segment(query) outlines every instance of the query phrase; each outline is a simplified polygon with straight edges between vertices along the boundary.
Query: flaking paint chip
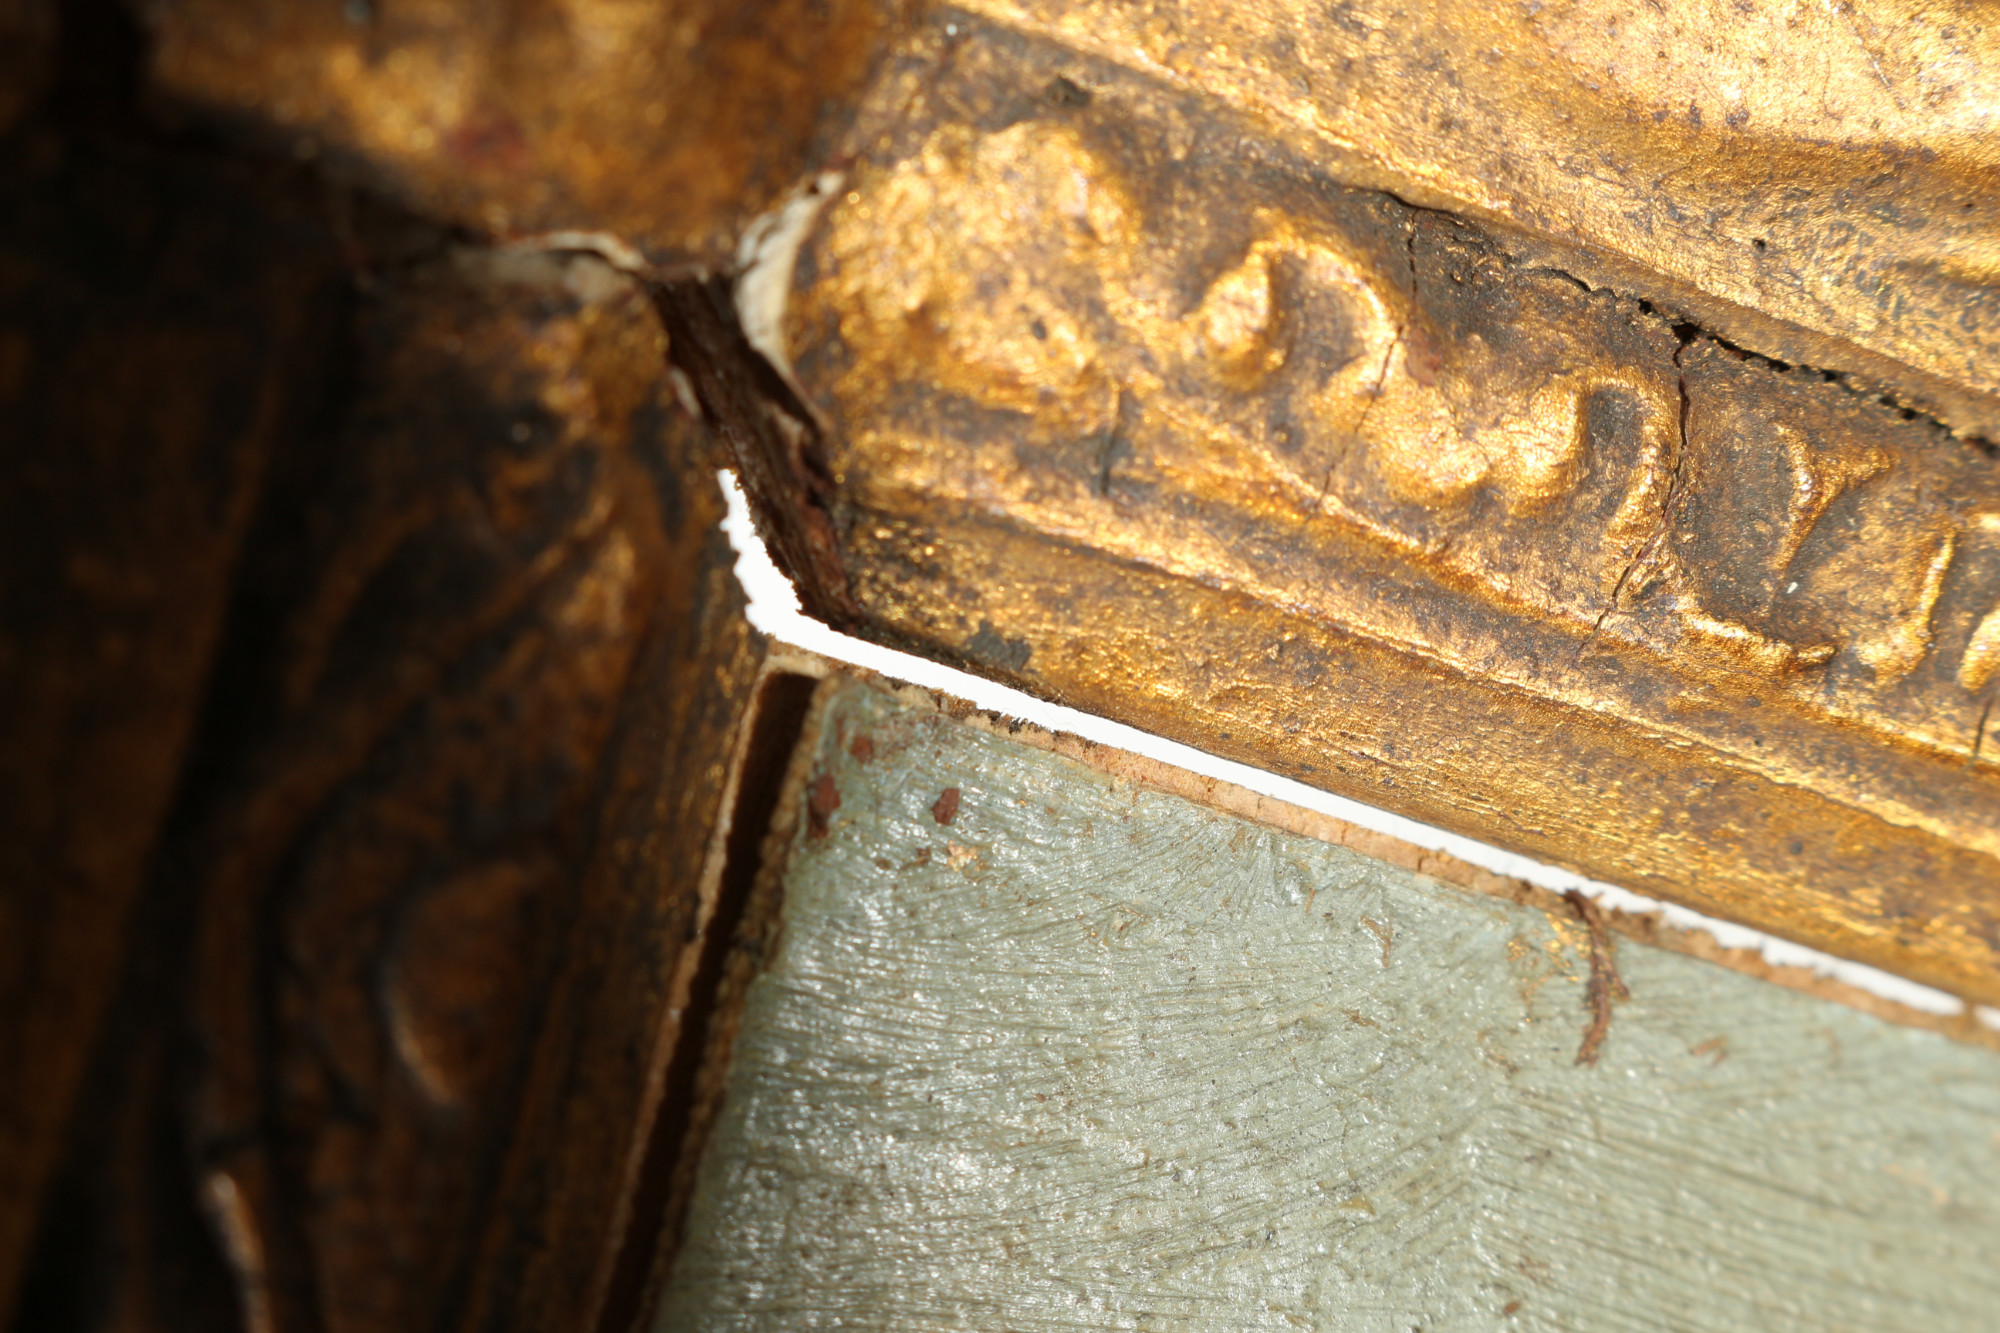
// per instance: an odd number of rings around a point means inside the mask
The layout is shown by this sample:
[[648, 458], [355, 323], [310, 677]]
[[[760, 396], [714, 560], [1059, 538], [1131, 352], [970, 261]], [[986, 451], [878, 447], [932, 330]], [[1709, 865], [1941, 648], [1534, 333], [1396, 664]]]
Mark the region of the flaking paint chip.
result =
[[808, 795], [807, 808], [809, 837], [817, 839], [827, 836], [831, 816], [841, 806], [841, 797], [831, 773], [822, 773], [811, 785]]

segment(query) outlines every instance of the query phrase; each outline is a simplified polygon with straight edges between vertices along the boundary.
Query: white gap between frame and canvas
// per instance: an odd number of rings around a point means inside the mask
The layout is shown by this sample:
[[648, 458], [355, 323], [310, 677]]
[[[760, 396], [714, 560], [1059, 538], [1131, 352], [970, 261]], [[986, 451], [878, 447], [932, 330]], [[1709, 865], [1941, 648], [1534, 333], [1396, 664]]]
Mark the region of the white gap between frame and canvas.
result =
[[1954, 995], [1878, 969], [1656, 899], [1356, 801], [1102, 717], [1052, 703], [986, 678], [847, 635], [803, 614], [793, 585], [778, 569], [754, 529], [746, 499], [733, 473], [718, 473], [728, 503], [723, 528], [737, 556], [734, 568], [747, 598], [749, 622], [764, 634], [827, 658], [966, 701], [983, 710], [1017, 719], [1050, 732], [1067, 733], [1271, 797], [1558, 893], [1574, 890], [1607, 908], [1634, 914], [1657, 913], [1668, 926], [1710, 934], [1723, 949], [1754, 949], [1772, 966], [1799, 967], [1918, 1011], [1947, 1016], [1970, 1010], [1984, 1026], [2000, 1032], [2000, 1007], [1967, 1005]]

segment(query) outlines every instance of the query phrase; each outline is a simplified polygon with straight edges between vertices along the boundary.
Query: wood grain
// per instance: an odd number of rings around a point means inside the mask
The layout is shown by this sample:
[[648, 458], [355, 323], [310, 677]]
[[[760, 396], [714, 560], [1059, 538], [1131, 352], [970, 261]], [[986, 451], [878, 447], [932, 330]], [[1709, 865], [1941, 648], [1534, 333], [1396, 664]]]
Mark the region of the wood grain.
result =
[[247, 530], [272, 459], [313, 415], [335, 360], [342, 285], [332, 238], [284, 198], [271, 198], [216, 164], [29, 131], [0, 143], [6, 207], [0, 210], [0, 1313], [8, 1310], [42, 1194], [63, 1150], [63, 1132], [131, 943], [128, 931], [198, 725]]
[[592, 256], [437, 245], [377, 276], [351, 309], [344, 377], [264, 476], [196, 744], [135, 917], [144, 946], [102, 987], [116, 1016], [87, 1054], [90, 1086], [42, 1215], [15, 1324], [37, 1329], [179, 1328], [192, 1319], [266, 1330], [592, 1327], [611, 1283], [705, 922], [708, 854], [763, 645], [742, 617], [707, 442], [673, 400], [661, 329], [645, 288]]

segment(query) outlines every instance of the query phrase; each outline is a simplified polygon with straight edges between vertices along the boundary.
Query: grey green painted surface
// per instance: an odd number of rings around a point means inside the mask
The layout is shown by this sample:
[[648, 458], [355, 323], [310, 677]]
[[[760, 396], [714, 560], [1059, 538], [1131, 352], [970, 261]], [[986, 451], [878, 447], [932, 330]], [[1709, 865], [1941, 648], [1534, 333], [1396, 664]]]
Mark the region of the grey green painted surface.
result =
[[[833, 774], [842, 800], [825, 837], [796, 840], [779, 956], [753, 990], [683, 1251], [660, 1317], [664, 1330], [1630, 1330], [2000, 1330], [2000, 1057], [1663, 950], [1620, 942], [1617, 961], [1629, 986], [1596, 1069], [1576, 1067], [1587, 955], [1574, 922], [1439, 884], [1336, 847], [1242, 822], [848, 686], [833, 699], [815, 771]], [[941, 827], [931, 809], [946, 786], [962, 789], [960, 812]], [[848, 751], [862, 733], [874, 747], [866, 764]]]

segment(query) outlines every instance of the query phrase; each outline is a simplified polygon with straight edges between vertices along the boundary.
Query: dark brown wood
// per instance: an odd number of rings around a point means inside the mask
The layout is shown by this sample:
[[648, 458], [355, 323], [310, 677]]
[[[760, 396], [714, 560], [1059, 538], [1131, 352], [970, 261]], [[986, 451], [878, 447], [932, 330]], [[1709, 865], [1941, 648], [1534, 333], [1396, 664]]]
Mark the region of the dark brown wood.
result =
[[201, 921], [192, 977], [196, 1030], [209, 1056], [198, 1069], [191, 1129], [215, 1226], [225, 1238], [255, 1327], [535, 1326], [551, 1302], [576, 1319], [598, 1288], [631, 1152], [642, 1139], [674, 963], [697, 925], [696, 885], [740, 699], [756, 666], [716, 530], [720, 497], [670, 422], [657, 328], [642, 293], [594, 260], [453, 252], [373, 303], [361, 333], [364, 367], [352, 422], [290, 545], [290, 598], [273, 643], [249, 648], [264, 708], [194, 836]]
[[290, 164], [224, 156], [129, 117], [80, 118], [43, 110], [0, 145], [0, 393], [5, 400], [5, 789], [4, 986], [0, 1001], [0, 1324], [20, 1330], [594, 1328], [612, 1278], [715, 891], [711, 849], [764, 645], [742, 616], [711, 442], [672, 390], [662, 326], [648, 285], [590, 253], [492, 243], [440, 228]]
[[63, 1126], [126, 947], [126, 927], [193, 732], [255, 498], [273, 452], [314, 408], [329, 357], [339, 285], [334, 245], [325, 231], [213, 165], [35, 128], [0, 145], [0, 505], [0, 1113], [0, 1310], [8, 1305], [36, 1204], [60, 1151]]
[[718, 1106], [721, 1065], [725, 1065], [739, 1016], [737, 1008], [745, 966], [762, 956], [771, 935], [775, 903], [768, 890], [765, 851], [779, 811], [784, 782], [801, 737], [819, 680], [774, 668], [761, 683], [732, 790], [733, 803], [715, 901], [674, 1054], [663, 1079], [662, 1102], [636, 1189], [618, 1265], [597, 1326], [606, 1333], [645, 1330], [682, 1239], [701, 1152]]
[[675, 366], [685, 375], [705, 418], [728, 448], [762, 535], [782, 571], [800, 588], [808, 603], [838, 620], [858, 616], [840, 560], [839, 541], [824, 504], [836, 485], [826, 457], [825, 439], [813, 409], [800, 399], [788, 381], [750, 344], [741, 325], [731, 282], [719, 277], [697, 277], [664, 283], [657, 294], [661, 315], [673, 342]]
[[[566, 943], [503, 1186], [507, 1206], [496, 1210], [481, 1259], [467, 1327], [492, 1330], [592, 1329], [607, 1304], [621, 1245], [645, 1245], [657, 1220], [635, 1196], [673, 1062], [683, 1046], [700, 1042], [701, 961], [709, 947], [703, 916], [727, 885], [710, 883], [721, 803], [741, 782], [728, 771], [764, 644], [748, 625], [720, 522], [723, 508], [713, 469], [678, 408], [663, 409], [677, 427], [656, 459], [655, 584], [648, 604], [633, 607], [647, 622], [638, 663], [601, 773], [597, 842], [572, 908], [577, 920]], [[625, 1328], [613, 1307], [601, 1327]]]

